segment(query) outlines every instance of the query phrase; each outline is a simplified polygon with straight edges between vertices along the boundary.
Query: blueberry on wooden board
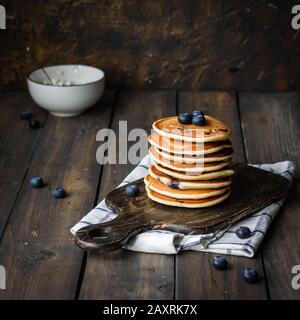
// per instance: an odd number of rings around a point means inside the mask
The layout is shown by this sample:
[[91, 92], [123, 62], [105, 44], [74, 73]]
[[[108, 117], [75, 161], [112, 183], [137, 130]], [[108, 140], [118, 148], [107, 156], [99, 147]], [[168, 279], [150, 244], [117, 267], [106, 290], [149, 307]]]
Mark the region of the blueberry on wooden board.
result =
[[241, 239], [246, 239], [250, 237], [251, 235], [251, 231], [248, 227], [244, 226], [242, 226], [238, 228], [235, 232], [237, 237]]
[[227, 269], [228, 264], [226, 259], [224, 257], [220, 256], [214, 256], [212, 260], [212, 264], [215, 268], [219, 270], [223, 270]]
[[30, 128], [35, 129], [37, 129], [41, 127], [41, 124], [39, 120], [33, 119], [31, 120], [29, 120], [29, 124]]
[[128, 185], [125, 189], [125, 193], [126, 191], [127, 196], [132, 197], [137, 196], [139, 192], [138, 186], [134, 184], [132, 184]]
[[66, 192], [63, 188], [59, 187], [56, 187], [58, 188], [54, 188], [52, 191], [52, 195], [55, 199], [59, 199], [64, 197], [68, 194]]
[[25, 111], [20, 113], [20, 118], [23, 120], [30, 120], [32, 117], [32, 113], [29, 111]]
[[246, 268], [243, 272], [243, 278], [249, 283], [257, 283], [259, 281], [259, 277], [257, 271], [255, 269], [251, 268]]
[[39, 176], [33, 176], [32, 178], [31, 176], [29, 183], [32, 188], [41, 188], [44, 184], [43, 179]]
[[192, 115], [189, 113], [181, 113], [183, 114], [179, 114], [178, 117], [178, 121], [182, 124], [191, 124], [192, 119]]

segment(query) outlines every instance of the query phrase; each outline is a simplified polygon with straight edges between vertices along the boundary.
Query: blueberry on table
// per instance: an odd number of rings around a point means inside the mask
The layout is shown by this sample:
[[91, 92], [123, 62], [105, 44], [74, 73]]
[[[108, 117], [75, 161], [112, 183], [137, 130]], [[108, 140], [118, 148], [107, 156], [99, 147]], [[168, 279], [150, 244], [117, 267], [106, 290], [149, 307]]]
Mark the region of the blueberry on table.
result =
[[138, 195], [139, 191], [138, 186], [135, 184], [131, 184], [127, 186], [126, 185], [125, 191], [127, 195], [127, 196], [132, 197], [134, 197]]
[[179, 114], [178, 117], [178, 121], [182, 124], [191, 124], [192, 119], [192, 115], [189, 113], [181, 113], [183, 114]]
[[32, 113], [29, 111], [25, 111], [20, 113], [20, 118], [23, 120], [30, 120], [32, 117]]
[[249, 283], [257, 283], [259, 281], [259, 277], [257, 271], [255, 269], [251, 268], [246, 268], [243, 272], [243, 278]]
[[212, 264], [215, 268], [219, 270], [223, 270], [227, 269], [227, 265], [228, 265], [227, 261], [224, 257], [220, 256], [214, 256], [212, 260]]
[[193, 116], [192, 119], [192, 123], [198, 126], [203, 126], [205, 123], [205, 117], [202, 115], [195, 115], [197, 116]]
[[52, 191], [52, 195], [55, 199], [59, 199], [64, 197], [68, 194], [66, 192], [63, 188], [59, 187], [56, 187], [58, 188], [54, 188]]
[[251, 231], [248, 227], [244, 226], [242, 226], [238, 228], [235, 232], [237, 237], [241, 239], [246, 239], [250, 237], [251, 235]]
[[39, 176], [33, 176], [32, 178], [31, 176], [29, 183], [32, 188], [41, 188], [44, 184], [43, 179]]
[[30, 128], [37, 129], [41, 127], [41, 124], [39, 120], [33, 119], [29, 121], [29, 124]]
[[197, 116], [199, 115], [204, 117], [204, 113], [203, 112], [198, 110], [195, 110], [191, 112], [192, 117]]

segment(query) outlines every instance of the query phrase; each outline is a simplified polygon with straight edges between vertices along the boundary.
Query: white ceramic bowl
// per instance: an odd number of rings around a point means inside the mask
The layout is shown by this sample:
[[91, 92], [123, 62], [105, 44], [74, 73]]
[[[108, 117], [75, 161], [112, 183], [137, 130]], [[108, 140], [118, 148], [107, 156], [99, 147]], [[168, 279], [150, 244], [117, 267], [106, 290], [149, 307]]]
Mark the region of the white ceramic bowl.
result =
[[33, 100], [41, 107], [47, 110], [55, 116], [66, 117], [78, 115], [96, 103], [102, 95], [103, 93], [105, 82], [105, 75], [103, 71], [94, 67], [83, 65], [58, 65], [44, 68], [51, 79], [51, 84], [41, 68], [32, 72], [28, 77], [27, 82], [30, 94]]

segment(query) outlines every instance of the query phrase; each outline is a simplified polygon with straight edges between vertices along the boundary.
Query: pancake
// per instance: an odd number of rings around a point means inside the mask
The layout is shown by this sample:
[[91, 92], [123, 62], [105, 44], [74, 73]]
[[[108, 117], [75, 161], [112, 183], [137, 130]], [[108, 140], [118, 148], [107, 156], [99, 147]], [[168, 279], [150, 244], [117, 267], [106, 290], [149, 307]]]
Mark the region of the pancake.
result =
[[188, 199], [190, 200], [177, 199], [163, 195], [160, 194], [150, 189], [146, 186], [146, 190], [148, 197], [154, 201], [165, 205], [178, 207], [191, 208], [201, 208], [213, 206], [218, 204], [222, 202], [228, 198], [230, 194], [230, 190], [224, 194], [204, 199]]
[[230, 161], [214, 162], [198, 164], [192, 164], [180, 163], [166, 159], [162, 157], [157, 153], [153, 147], [149, 148], [149, 153], [151, 157], [155, 162], [160, 164], [166, 167], [168, 167], [174, 170], [183, 172], [188, 173], [186, 172], [197, 174], [202, 174], [203, 172], [207, 172], [219, 170], [227, 166]]
[[227, 168], [218, 171], [199, 174], [193, 174], [175, 170], [165, 167], [161, 164], [155, 163], [154, 165], [156, 169], [157, 169], [161, 172], [166, 174], [172, 177], [177, 179], [181, 179], [191, 181], [196, 181], [201, 180], [205, 181], [210, 180], [220, 179], [232, 176], [235, 172], [231, 169], [225, 169]]
[[231, 183], [231, 179], [228, 177], [223, 179], [217, 180], [187, 181], [189, 180], [178, 179], [174, 180], [174, 178], [160, 171], [153, 165], [149, 168], [148, 174], [155, 179], [159, 181], [165, 185], [168, 186], [172, 185], [181, 190], [196, 189], [210, 189], [228, 187]]
[[181, 141], [161, 136], [154, 131], [148, 138], [149, 143], [153, 146], [160, 149], [160, 150], [168, 152], [177, 154], [194, 155], [198, 155], [209, 154], [214, 153], [227, 148], [232, 148], [231, 140], [227, 140], [218, 142], [194, 143], [185, 141]]
[[179, 122], [177, 116], [170, 117], [164, 118], [158, 120], [153, 123], [153, 128], [155, 132], [164, 137], [171, 138], [183, 141], [194, 142], [211, 142], [228, 140], [230, 133], [230, 129], [226, 124], [219, 120], [211, 116], [205, 115], [206, 121], [203, 126], [197, 126], [193, 124], [186, 124], [184, 125]]
[[151, 175], [146, 175], [144, 179], [144, 183], [149, 189], [154, 191], [160, 194], [178, 199], [203, 199], [215, 196], [220, 195], [227, 192], [229, 189], [228, 187], [222, 188], [212, 189], [208, 189], [200, 190], [202, 189], [194, 190], [196, 189], [186, 190], [174, 189], [167, 186], [158, 180], [154, 179]]
[[204, 155], [193, 156], [187, 155], [183, 155], [165, 152], [155, 147], [153, 147], [156, 153], [160, 156], [166, 159], [177, 162], [182, 163], [192, 164], [195, 163], [206, 163], [211, 162], [226, 161], [231, 160], [233, 152], [233, 150], [231, 149], [227, 149], [216, 152], [212, 154]]

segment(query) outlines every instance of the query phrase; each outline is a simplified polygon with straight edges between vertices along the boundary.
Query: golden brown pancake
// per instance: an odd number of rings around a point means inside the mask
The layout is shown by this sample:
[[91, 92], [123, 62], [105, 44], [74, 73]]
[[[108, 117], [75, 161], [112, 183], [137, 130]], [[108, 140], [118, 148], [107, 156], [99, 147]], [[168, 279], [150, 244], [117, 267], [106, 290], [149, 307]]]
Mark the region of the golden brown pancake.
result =
[[231, 184], [231, 180], [229, 177], [217, 180], [218, 179], [212, 180], [204, 180], [192, 181], [181, 179], [176, 179], [160, 171], [153, 165], [148, 169], [148, 174], [155, 179], [159, 181], [167, 186], [173, 186], [181, 190], [196, 189], [205, 189], [222, 188], [227, 187]]
[[180, 123], [177, 117], [169, 117], [158, 120], [153, 123], [154, 132], [147, 138], [151, 145], [149, 152], [154, 164], [149, 168], [148, 173], [144, 178], [145, 188], [149, 198], [159, 203], [171, 206], [191, 208], [197, 208], [213, 206], [223, 201], [229, 197], [230, 193], [231, 176], [235, 172], [227, 165], [231, 162], [233, 151], [231, 143], [229, 140], [230, 129], [226, 124], [211, 116], [205, 115], [206, 120], [203, 126], [199, 126], [192, 124], [185, 125]]
[[192, 156], [190, 155], [183, 155], [165, 152], [155, 147], [153, 147], [156, 153], [163, 158], [180, 163], [194, 164], [195, 163], [206, 163], [211, 162], [226, 161], [231, 160], [233, 152], [233, 150], [231, 149], [227, 149], [216, 152], [211, 154], [205, 155]]
[[211, 189], [199, 190], [201, 189], [196, 190], [190, 189], [192, 190], [186, 190], [174, 189], [167, 186], [158, 180], [154, 179], [151, 175], [146, 175], [144, 179], [144, 183], [149, 189], [154, 191], [160, 194], [178, 199], [203, 199], [215, 196], [220, 195], [229, 191], [230, 188], [227, 187], [223, 188]]
[[181, 124], [176, 116], [164, 118], [158, 120], [153, 123], [153, 129], [160, 135], [164, 137], [171, 138], [184, 141], [193, 142], [208, 142], [221, 141], [228, 140], [230, 133], [230, 129], [226, 124], [219, 120], [211, 116], [205, 115], [206, 120], [204, 126], [197, 126], [193, 124], [189, 124], [185, 125]]
[[154, 163], [154, 166], [160, 171], [176, 179], [181, 179], [191, 181], [205, 180], [203, 181], [209, 180], [220, 179], [232, 176], [235, 172], [231, 169], [224, 169], [213, 172], [208, 172], [199, 174], [195, 174], [188, 172], [184, 172], [176, 170], [174, 170], [157, 163]]
[[151, 145], [164, 151], [177, 154], [192, 155], [198, 155], [209, 154], [214, 153], [227, 148], [233, 148], [230, 140], [216, 142], [196, 143], [184, 141], [174, 140], [174, 139], [161, 136], [155, 132], [154, 132], [149, 135], [148, 140]]
[[155, 162], [160, 164], [173, 170], [198, 174], [200, 174], [204, 172], [207, 172], [219, 170], [227, 166], [230, 161], [231, 158], [227, 161], [203, 163], [192, 164], [180, 163], [170, 160], [164, 158], [157, 153], [153, 147], [149, 148], [149, 153], [151, 157]]
[[209, 207], [220, 203], [225, 200], [229, 197], [231, 191], [229, 190], [228, 192], [221, 195], [215, 196], [209, 198], [203, 199], [188, 199], [190, 200], [177, 199], [163, 195], [160, 194], [150, 189], [146, 186], [146, 191], [149, 198], [156, 202], [166, 205], [178, 207], [193, 208], [200, 208]]

